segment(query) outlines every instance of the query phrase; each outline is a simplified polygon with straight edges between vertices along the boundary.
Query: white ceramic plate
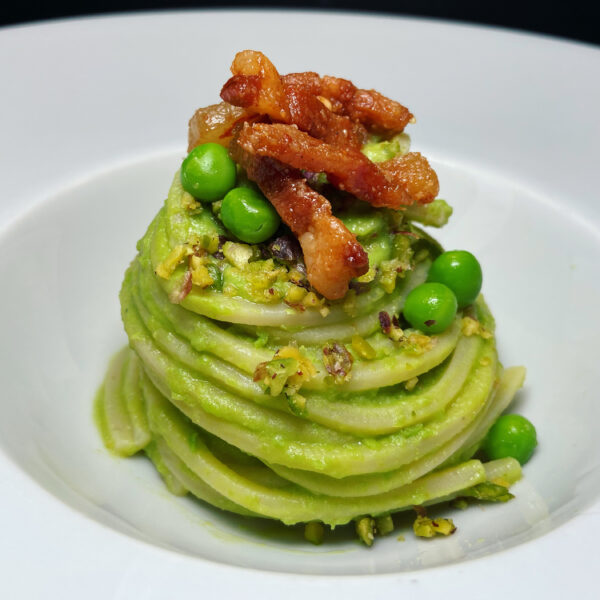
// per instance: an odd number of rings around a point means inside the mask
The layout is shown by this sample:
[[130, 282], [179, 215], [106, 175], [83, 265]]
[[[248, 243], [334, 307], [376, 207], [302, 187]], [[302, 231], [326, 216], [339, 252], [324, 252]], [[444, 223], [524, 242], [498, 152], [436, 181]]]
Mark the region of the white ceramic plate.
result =
[[[2, 597], [120, 598], [232, 597], [403, 597], [435, 598], [558, 597], [566, 589], [579, 598], [594, 598], [600, 527], [600, 420], [598, 350], [600, 291], [600, 206], [597, 201], [600, 127], [600, 51], [593, 47], [497, 30], [418, 20], [308, 13], [222, 11], [75, 20], [0, 31], [0, 183], [0, 374], [2, 385], [0, 428], [0, 589]], [[374, 87], [408, 105], [419, 117], [412, 129], [413, 147], [432, 158], [456, 215], [439, 237], [449, 247], [466, 247], [477, 254], [484, 266], [486, 295], [497, 317], [500, 349], [504, 364], [526, 364], [529, 378], [516, 407], [536, 423], [541, 444], [510, 504], [474, 509], [455, 515], [460, 530], [452, 538], [430, 542], [387, 538], [368, 551], [351, 540], [315, 549], [289, 539], [270, 539], [251, 528], [190, 501], [170, 497], [144, 460], [118, 460], [105, 453], [91, 420], [91, 403], [109, 357], [124, 340], [118, 316], [117, 289], [136, 242], [163, 200], [186, 145], [186, 123], [196, 107], [215, 102], [235, 51], [249, 47], [263, 50], [283, 72], [313, 69], [350, 78], [363, 87]]]

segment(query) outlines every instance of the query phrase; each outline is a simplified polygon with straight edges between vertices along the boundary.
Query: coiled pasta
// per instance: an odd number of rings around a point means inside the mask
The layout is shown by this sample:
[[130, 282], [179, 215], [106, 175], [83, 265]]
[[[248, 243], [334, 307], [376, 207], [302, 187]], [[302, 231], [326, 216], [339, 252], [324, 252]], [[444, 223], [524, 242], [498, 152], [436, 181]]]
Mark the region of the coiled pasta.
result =
[[[524, 368], [502, 368], [497, 358], [493, 319], [481, 295], [444, 333], [427, 337], [398, 323], [385, 332], [380, 315], [399, 315], [408, 292], [424, 281], [440, 246], [405, 219], [404, 229], [411, 229], [401, 248], [407, 261], [391, 282], [375, 278], [341, 301], [301, 306], [285, 301], [290, 267], [262, 256], [227, 257], [214, 241], [224, 231], [209, 208], [201, 209], [182, 188], [176, 175], [167, 201], [138, 245], [138, 253], [125, 275], [120, 300], [129, 346], [114, 356], [96, 402], [96, 413], [105, 444], [123, 457], [145, 450], [173, 494], [190, 493], [213, 506], [239, 514], [276, 519], [288, 525], [318, 521], [334, 527], [365, 516], [376, 517], [458, 496], [474, 486], [491, 481], [508, 485], [520, 477], [520, 466], [511, 458], [485, 464], [472, 458], [486, 433], [523, 383]], [[222, 285], [190, 285], [188, 248], [202, 246], [223, 280]], [[341, 372], [328, 363], [327, 347], [346, 365]], [[361, 223], [378, 215], [393, 219], [385, 209], [370, 209]], [[400, 235], [390, 225], [379, 233], [381, 240]], [[284, 379], [282, 386], [265, 385], [265, 376]], [[264, 291], [256, 282], [266, 271], [269, 276]], [[295, 373], [277, 371], [279, 363], [295, 367]], [[256, 301], [256, 290], [265, 292], [264, 300]], [[290, 387], [290, 377], [298, 374], [299, 382]], [[173, 272], [160, 276], [170, 262]], [[251, 269], [252, 262], [261, 263], [261, 269]]]

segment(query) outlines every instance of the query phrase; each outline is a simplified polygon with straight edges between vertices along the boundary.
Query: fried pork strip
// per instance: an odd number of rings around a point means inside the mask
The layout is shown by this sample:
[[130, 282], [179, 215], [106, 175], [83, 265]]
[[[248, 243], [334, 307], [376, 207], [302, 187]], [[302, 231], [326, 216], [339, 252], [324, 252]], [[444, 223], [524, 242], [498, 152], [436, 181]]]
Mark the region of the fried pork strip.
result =
[[302, 87], [306, 92], [329, 102], [330, 108], [334, 113], [347, 116], [354, 121], [360, 122], [372, 133], [389, 135], [402, 132], [408, 123], [414, 120], [414, 117], [406, 107], [374, 90], [366, 90], [357, 88], [350, 80], [329, 76], [320, 77], [316, 72], [304, 72], [285, 75], [282, 79], [285, 85], [293, 85]]
[[220, 103], [198, 109], [189, 121], [188, 136], [188, 152], [200, 144], [212, 142], [227, 146], [231, 140], [234, 128], [238, 125], [252, 118], [249, 112], [243, 108], [237, 107], [225, 102]]
[[315, 138], [293, 126], [280, 124], [244, 124], [236, 140], [242, 148], [248, 152], [260, 156], [274, 158], [297, 169], [302, 169], [315, 172], [325, 172], [332, 184], [375, 206], [397, 209], [416, 203], [424, 204], [433, 201], [439, 190], [439, 186], [437, 176], [425, 158], [418, 153], [411, 153], [384, 163], [376, 164], [372, 162], [357, 149], [333, 146]]
[[266, 115], [274, 121], [296, 125], [313, 136], [335, 145], [359, 148], [367, 141], [367, 131], [360, 123], [344, 115], [337, 114], [329, 109], [314, 93], [314, 86], [306, 85], [307, 78], [293, 76], [281, 77], [272, 63], [260, 52], [247, 50], [237, 54], [231, 68], [233, 75], [222, 88], [221, 97], [225, 102], [244, 108], [251, 113]]
[[[281, 77], [274, 66], [263, 53], [247, 50], [237, 54], [231, 67], [233, 76], [227, 81], [221, 92], [221, 98], [227, 102], [259, 114], [265, 114], [275, 121], [294, 125], [314, 135], [307, 127], [336, 131], [338, 136], [345, 130], [352, 145], [365, 141], [365, 127], [373, 134], [392, 134], [401, 132], [414, 117], [407, 108], [374, 90], [359, 89], [349, 80], [328, 76], [321, 77], [314, 72], [296, 73]], [[319, 115], [319, 98], [327, 110]]]
[[434, 199], [439, 188], [436, 174], [420, 154], [412, 153], [375, 165], [359, 151], [371, 133], [389, 136], [402, 131], [414, 117], [407, 108], [373, 90], [360, 90], [348, 80], [305, 72], [281, 76], [273, 64], [260, 52], [247, 50], [237, 54], [231, 68], [233, 76], [222, 87], [221, 98], [226, 102], [198, 110], [190, 122], [189, 150], [201, 143], [212, 141], [226, 145], [229, 140], [232, 158], [246, 169], [249, 178], [256, 182], [297, 237], [303, 249], [309, 282], [328, 299], [342, 298], [347, 291], [349, 280], [368, 271], [368, 256], [356, 239], [332, 213], [329, 201], [308, 185], [300, 170], [326, 173], [332, 184], [374, 205], [399, 209], [415, 203], [424, 204]]
[[408, 123], [414, 120], [414, 117], [408, 109], [401, 104], [388, 98], [374, 90], [357, 89], [349, 80], [328, 76], [324, 76], [321, 80], [321, 86], [320, 95], [328, 99], [332, 104], [333, 112], [339, 112], [364, 125], [371, 133], [388, 135], [402, 132]]
[[368, 256], [353, 234], [349, 231], [339, 219], [332, 215], [331, 206], [327, 200], [309, 186], [300, 172], [283, 164], [275, 159], [255, 156], [245, 151], [234, 138], [230, 146], [230, 152], [234, 160], [245, 168], [250, 179], [256, 182], [264, 194], [271, 202], [284, 222], [289, 226], [298, 239], [303, 251], [309, 281], [314, 288], [325, 297], [332, 300], [342, 298], [348, 290], [348, 284], [350, 280], [363, 274], [368, 270]]

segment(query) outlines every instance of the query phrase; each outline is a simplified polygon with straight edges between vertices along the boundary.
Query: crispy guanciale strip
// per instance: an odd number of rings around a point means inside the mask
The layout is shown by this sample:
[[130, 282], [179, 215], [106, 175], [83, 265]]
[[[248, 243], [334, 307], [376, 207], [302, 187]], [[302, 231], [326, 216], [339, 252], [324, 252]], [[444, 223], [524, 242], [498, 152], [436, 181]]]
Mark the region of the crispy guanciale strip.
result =
[[284, 89], [290, 117], [287, 123], [295, 125], [300, 129], [308, 134], [325, 142], [340, 147], [361, 148], [368, 138], [366, 129], [359, 123], [345, 116], [335, 114], [320, 100], [305, 87], [293, 84], [285, 84]]
[[266, 115], [274, 121], [290, 124], [294, 124], [311, 135], [332, 144], [359, 148], [367, 141], [367, 131], [362, 125], [346, 116], [335, 114], [314, 94], [314, 86], [308, 85], [305, 77], [286, 76], [282, 78], [267, 57], [256, 51], [247, 50], [237, 54], [231, 67], [233, 75], [222, 88], [221, 97], [227, 103], [244, 108], [251, 113]]
[[226, 82], [221, 91], [221, 98], [226, 102], [247, 109], [251, 112], [269, 116], [273, 121], [288, 122], [290, 118], [282, 80], [276, 68], [265, 55], [258, 51], [246, 50], [237, 53], [231, 66], [232, 77]]
[[200, 144], [211, 142], [220, 144], [227, 147], [233, 135], [233, 130], [235, 126], [251, 118], [250, 113], [243, 108], [231, 105], [225, 102], [208, 106], [197, 110], [189, 122], [188, 137], [188, 152]]
[[[374, 90], [359, 89], [349, 80], [328, 76], [321, 77], [315, 72], [294, 73], [281, 77], [274, 66], [264, 54], [256, 51], [247, 50], [237, 54], [231, 68], [233, 76], [224, 86], [221, 95], [224, 100], [232, 104], [250, 109], [261, 114], [268, 114], [274, 121], [297, 124], [301, 129], [308, 131], [296, 119], [290, 104], [295, 102], [290, 93], [302, 97], [303, 101], [307, 98], [327, 100], [328, 109], [343, 119], [329, 117], [330, 125], [337, 129], [350, 126], [358, 133], [365, 131], [357, 128], [358, 123], [367, 127], [370, 132], [380, 134], [391, 134], [401, 132], [414, 117], [406, 107]], [[302, 112], [310, 112], [315, 105], [302, 107]]]
[[292, 230], [297, 237], [302, 248], [306, 265], [308, 278], [312, 286], [325, 297], [332, 300], [341, 298], [347, 293], [349, 280], [364, 274], [368, 269], [368, 256], [362, 247], [340, 220], [333, 216], [329, 202], [306, 183], [300, 172], [273, 159], [254, 156], [244, 150], [234, 139], [230, 147], [230, 151], [234, 160], [245, 168], [250, 179], [256, 182], [266, 196], [271, 202], [283, 220]]
[[321, 80], [321, 86], [319, 94], [331, 102], [333, 111], [346, 115], [352, 119], [365, 125], [370, 132], [380, 134], [400, 133], [414, 117], [408, 109], [399, 103], [390, 99], [374, 90], [359, 89], [349, 80], [328, 76], [324, 76]]
[[388, 135], [401, 132], [415, 118], [406, 107], [374, 90], [359, 89], [350, 80], [328, 76], [321, 77], [316, 73], [310, 72], [288, 74], [281, 77], [285, 85], [293, 85], [302, 87], [309, 94], [319, 97], [327, 104], [334, 113], [347, 116], [353, 121], [362, 123], [372, 133]]
[[378, 164], [372, 163], [360, 151], [350, 148], [335, 147], [311, 136], [293, 126], [280, 124], [244, 124], [238, 136], [237, 143], [249, 153], [264, 157], [274, 158], [297, 169], [327, 173], [330, 183], [377, 207], [386, 207], [397, 209], [416, 203], [424, 204], [433, 201], [439, 190], [439, 186], [437, 176], [425, 158], [417, 153], [410, 153], [402, 157]]

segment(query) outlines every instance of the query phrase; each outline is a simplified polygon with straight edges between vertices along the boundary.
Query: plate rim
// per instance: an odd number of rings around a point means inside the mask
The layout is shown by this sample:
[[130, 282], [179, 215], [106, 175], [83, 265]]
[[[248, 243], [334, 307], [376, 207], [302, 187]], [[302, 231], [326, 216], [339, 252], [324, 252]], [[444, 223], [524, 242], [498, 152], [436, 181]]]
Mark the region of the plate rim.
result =
[[[465, 575], [465, 571], [479, 572], [478, 579], [484, 571], [495, 570], [499, 575], [512, 565], [515, 575], [532, 575], [522, 566], [528, 564], [534, 555], [546, 552], [551, 556], [564, 558], [565, 545], [558, 536], [563, 536], [565, 528], [582, 534], [592, 530], [600, 532], [600, 499], [595, 504], [570, 520], [537, 538], [510, 548], [510, 552], [503, 551], [486, 556], [406, 573], [363, 575], [308, 575], [268, 572], [231, 565], [221, 565], [198, 558], [177, 553], [178, 560], [204, 566], [200, 569], [205, 577], [220, 570], [253, 573], [252, 578], [258, 586], [262, 576], [278, 582], [277, 587], [290, 595], [289, 579], [293, 578], [297, 583], [314, 585], [314, 578], [341, 585], [354, 595], [350, 588], [360, 584], [356, 597], [365, 593], [363, 586], [396, 584], [400, 582], [408, 585], [413, 580], [421, 584], [422, 597], [432, 597], [440, 583], [450, 580], [457, 584]], [[130, 19], [138, 20], [171, 17], [184, 18], [190, 15], [219, 15], [236, 13], [243, 14], [258, 12], [284, 16], [297, 12], [306, 15], [324, 15], [339, 16], [340, 11], [330, 10], [316, 11], [311, 9], [288, 11], [268, 9], [235, 10], [229, 9], [199, 9], [171, 11], [148, 11], [75, 17], [0, 27], [0, 44], [8, 33], [16, 31], [27, 32], [19, 35], [28, 35], [39, 28], [57, 30], [64, 26], [76, 27], [83, 23], [102, 21], [109, 24]], [[593, 52], [596, 60], [600, 60], [600, 48], [592, 44], [543, 34], [495, 26], [411, 16], [395, 16], [344, 10], [343, 16], [358, 17], [367, 17], [373, 20], [379, 19], [429, 23], [445, 26], [449, 29], [464, 28], [471, 30], [488, 30], [503, 36], [516, 36], [530, 38], [552, 44], [562, 44]], [[39, 501], [46, 504], [45, 510], [60, 520], [75, 511], [31, 480], [29, 485], [23, 482], [21, 476], [30, 477], [18, 468], [0, 446], [0, 477], [5, 477], [6, 483], [16, 483], [19, 488], [35, 495], [32, 486], [49, 497]], [[35, 208], [37, 203], [16, 211], [11, 218], [0, 218], [0, 236], [4, 234]], [[160, 564], [160, 557], [166, 550], [152, 545], [143, 552], [156, 564]], [[81, 514], [92, 525], [91, 529], [99, 527], [107, 530], [111, 537], [116, 532]], [[573, 547], [578, 557], [593, 547], [582, 543]], [[547, 580], [548, 572], [541, 572], [542, 579], [534, 578], [537, 583], [552, 583], [556, 580]], [[132, 542], [146, 544], [122, 534], [124, 539], [121, 545], [129, 546]], [[17, 506], [22, 494], [18, 492], [9, 500], [9, 504]], [[547, 592], [552, 598], [557, 591], [553, 585], [545, 585]], [[149, 155], [171, 151], [167, 148], [150, 149]], [[104, 168], [93, 168], [91, 176], [104, 172]], [[113, 167], [123, 166], [123, 156], [114, 162]], [[81, 180], [89, 179], [90, 173], [81, 173]], [[567, 564], [575, 564], [572, 556], [567, 558]], [[87, 583], [95, 583], [95, 574]], [[317, 595], [321, 593], [317, 586], [313, 591]], [[77, 185], [78, 181], [72, 181], [68, 186]], [[42, 196], [38, 201], [46, 202]], [[459, 593], [466, 593], [464, 587]], [[136, 156], [141, 160], [147, 157]], [[63, 188], [59, 185], [57, 192]]]

